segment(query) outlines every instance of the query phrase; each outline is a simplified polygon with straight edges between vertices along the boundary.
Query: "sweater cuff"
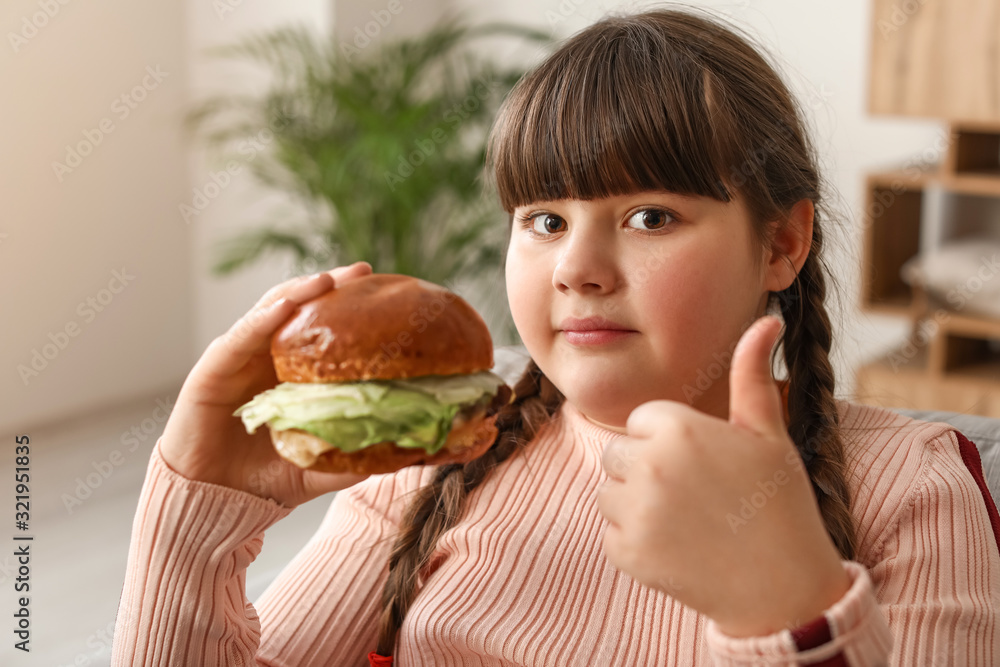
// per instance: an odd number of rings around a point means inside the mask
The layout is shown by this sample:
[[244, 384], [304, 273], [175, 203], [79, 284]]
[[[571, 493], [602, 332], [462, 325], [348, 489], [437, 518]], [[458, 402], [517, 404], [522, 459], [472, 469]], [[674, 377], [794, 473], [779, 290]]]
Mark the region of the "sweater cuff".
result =
[[709, 620], [706, 629], [706, 638], [717, 667], [741, 667], [760, 664], [791, 665], [807, 665], [817, 663], [833, 666], [844, 665], [860, 666], [886, 664], [892, 645], [891, 632], [874, 596], [871, 580], [864, 566], [854, 561], [841, 561], [851, 580], [851, 586], [842, 598], [825, 611], [823, 615], [802, 626], [759, 637], [736, 638], [723, 634], [714, 621]]

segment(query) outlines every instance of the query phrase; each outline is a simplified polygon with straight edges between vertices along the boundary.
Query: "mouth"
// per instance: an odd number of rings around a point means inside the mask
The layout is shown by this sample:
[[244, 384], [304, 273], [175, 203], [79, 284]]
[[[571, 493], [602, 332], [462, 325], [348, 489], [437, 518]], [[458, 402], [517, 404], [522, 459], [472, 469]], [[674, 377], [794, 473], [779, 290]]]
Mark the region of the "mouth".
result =
[[629, 338], [639, 333], [622, 324], [600, 317], [578, 318], [571, 317], [565, 319], [560, 325], [559, 330], [563, 335], [567, 342], [576, 346], [584, 346], [603, 345], [621, 341]]
[[559, 331], [585, 332], [592, 331], [635, 331], [626, 326], [602, 317], [593, 316], [595, 317], [581, 318], [569, 317], [563, 320], [559, 327]]

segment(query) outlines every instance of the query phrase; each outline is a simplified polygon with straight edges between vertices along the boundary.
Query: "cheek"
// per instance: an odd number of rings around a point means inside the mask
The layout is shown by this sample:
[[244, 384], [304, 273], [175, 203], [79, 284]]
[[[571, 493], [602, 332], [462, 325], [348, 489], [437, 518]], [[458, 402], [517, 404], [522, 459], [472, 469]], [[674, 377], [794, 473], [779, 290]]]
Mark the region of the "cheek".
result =
[[695, 347], [701, 342], [712, 343], [720, 333], [730, 330], [729, 319], [740, 316], [746, 309], [743, 304], [748, 302], [748, 277], [731, 274], [732, 258], [691, 251], [674, 253], [669, 260], [645, 275], [639, 270], [633, 277], [634, 293], [637, 297], [636, 313], [646, 321], [651, 329], [672, 340], [682, 340]]
[[522, 254], [512, 247], [508, 251], [505, 267], [505, 283], [510, 310], [516, 327], [523, 340], [531, 337], [530, 326], [537, 321], [541, 314], [537, 312], [540, 306], [539, 302], [548, 284], [537, 262], [526, 261]]
[[[704, 268], [699, 260], [676, 253], [670, 260], [650, 270], [640, 268], [631, 272], [630, 281], [642, 312], [657, 319], [671, 320], [685, 313], [689, 315], [693, 313], [699, 304], [704, 304], [712, 280], [711, 271]], [[716, 286], [719, 276], [715, 276]]]
[[749, 324], [756, 302], [753, 276], [744, 267], [740, 258], [722, 251], [711, 255], [688, 256], [666, 265], [650, 280], [648, 289], [643, 290], [641, 308], [650, 331], [656, 331], [653, 347], [670, 359], [671, 368], [683, 375], [693, 377], [697, 369], [707, 368], [716, 361], [716, 355], [731, 352], [742, 328]]

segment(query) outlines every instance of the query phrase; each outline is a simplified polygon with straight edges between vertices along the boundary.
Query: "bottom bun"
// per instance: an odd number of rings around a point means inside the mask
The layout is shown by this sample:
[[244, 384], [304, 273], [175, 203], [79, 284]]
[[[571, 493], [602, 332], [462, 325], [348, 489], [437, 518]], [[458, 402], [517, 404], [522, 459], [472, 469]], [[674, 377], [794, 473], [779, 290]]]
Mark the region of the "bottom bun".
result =
[[[442, 449], [434, 455], [428, 455], [425, 450], [397, 447], [393, 442], [385, 441], [371, 445], [352, 453], [343, 452], [314, 435], [298, 429], [271, 430], [271, 436], [277, 452], [286, 460], [305, 469], [334, 473], [375, 474], [391, 473], [408, 466], [417, 465], [437, 465], [449, 463], [465, 463], [477, 458], [486, 452], [496, 439], [498, 431], [495, 425], [496, 415], [486, 417], [478, 417], [454, 424]], [[316, 452], [325, 449], [311, 465], [303, 465], [304, 461], [313, 459], [311, 452]]]

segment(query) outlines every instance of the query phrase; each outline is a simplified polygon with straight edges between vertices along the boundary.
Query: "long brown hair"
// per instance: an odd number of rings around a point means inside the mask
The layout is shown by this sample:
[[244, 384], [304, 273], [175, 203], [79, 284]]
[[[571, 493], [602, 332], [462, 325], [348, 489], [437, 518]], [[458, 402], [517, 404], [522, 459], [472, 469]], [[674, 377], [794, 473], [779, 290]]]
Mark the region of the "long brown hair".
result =
[[[833, 331], [825, 308], [826, 269], [820, 258], [824, 242], [819, 174], [816, 158], [796, 102], [774, 68], [743, 34], [702, 13], [688, 10], [656, 9], [632, 15], [609, 15], [563, 42], [553, 54], [522, 78], [504, 101], [491, 132], [486, 159], [503, 209], [511, 214], [516, 207], [543, 200], [592, 199], [650, 190], [663, 190], [729, 201], [738, 193], [748, 205], [755, 249], [770, 246], [774, 222], [784, 220], [795, 203], [806, 198], [815, 205], [811, 251], [791, 287], [768, 296], [768, 311], [780, 312], [785, 324], [779, 346], [788, 372], [789, 433], [806, 466], [828, 534], [844, 559], [854, 559], [856, 544], [834, 388], [836, 383], [829, 356]], [[564, 398], [532, 360], [515, 387], [515, 400], [498, 415], [499, 436], [491, 449], [475, 462], [440, 466], [430, 484], [420, 490], [404, 515], [390, 558], [388, 579], [383, 594], [377, 653], [391, 656], [398, 630], [415, 596], [417, 579], [442, 533], [459, 521], [467, 494], [478, 486], [494, 468], [531, 442], [539, 428], [558, 410]]]

